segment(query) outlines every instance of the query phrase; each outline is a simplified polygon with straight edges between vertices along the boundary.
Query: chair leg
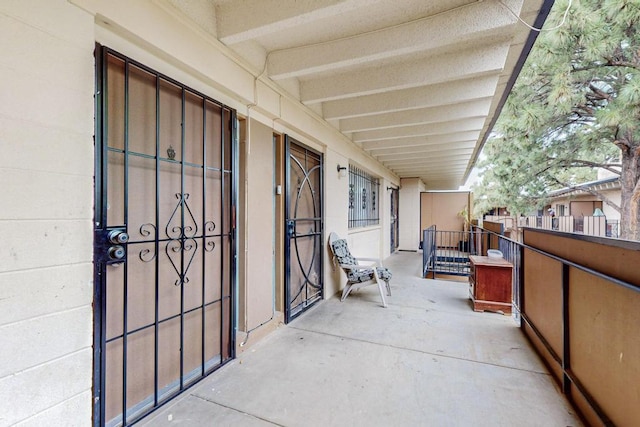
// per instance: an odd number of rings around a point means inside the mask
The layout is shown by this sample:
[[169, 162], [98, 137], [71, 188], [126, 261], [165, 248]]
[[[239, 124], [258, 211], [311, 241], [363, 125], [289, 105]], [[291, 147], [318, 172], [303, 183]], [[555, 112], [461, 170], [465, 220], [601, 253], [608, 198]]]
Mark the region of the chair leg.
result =
[[346, 284], [341, 297], [341, 301], [344, 301], [352, 290], [352, 284]]
[[389, 281], [385, 281], [387, 290], [387, 295], [390, 296], [391, 296], [391, 290]]
[[384, 308], [387, 308], [387, 305], [384, 294], [385, 293], [383, 288], [382, 281], [380, 278], [376, 268], [374, 268], [373, 271], [374, 278], [378, 286], [379, 292], [382, 300], [382, 304]]
[[377, 279], [377, 283], [380, 294], [382, 300], [382, 304], [384, 308], [387, 308], [387, 304], [385, 298], [385, 293], [383, 287], [382, 282], [378, 277]]

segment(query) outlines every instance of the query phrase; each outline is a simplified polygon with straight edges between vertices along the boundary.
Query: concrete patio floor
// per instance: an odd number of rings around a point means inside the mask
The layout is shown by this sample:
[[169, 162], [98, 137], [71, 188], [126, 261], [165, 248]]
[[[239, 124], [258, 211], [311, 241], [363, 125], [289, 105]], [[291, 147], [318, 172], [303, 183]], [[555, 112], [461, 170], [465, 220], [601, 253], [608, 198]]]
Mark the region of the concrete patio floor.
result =
[[288, 325], [284, 325], [239, 355], [235, 360], [144, 420], [140, 425], [155, 426], [519, 426], [578, 426], [582, 424], [511, 317], [493, 313], [474, 313], [469, 304], [467, 283], [420, 279], [421, 256], [412, 252], [391, 255], [385, 264], [393, 271], [392, 292], [387, 310], [380, 306], [376, 287], [367, 287], [353, 294], [344, 302], [334, 298], [324, 301]]

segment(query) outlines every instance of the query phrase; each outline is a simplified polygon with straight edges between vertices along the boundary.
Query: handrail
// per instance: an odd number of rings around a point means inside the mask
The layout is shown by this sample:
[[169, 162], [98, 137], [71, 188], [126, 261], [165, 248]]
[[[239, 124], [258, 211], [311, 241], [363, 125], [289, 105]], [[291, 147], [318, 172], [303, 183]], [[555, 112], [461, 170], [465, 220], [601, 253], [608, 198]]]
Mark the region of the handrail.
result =
[[421, 247], [423, 251], [423, 269], [422, 274], [425, 278], [429, 276], [435, 279], [437, 274], [452, 276], [469, 276], [470, 272], [470, 266], [469, 255], [482, 255], [483, 251], [482, 241], [483, 237], [487, 237], [488, 233], [477, 230], [461, 230], [455, 231], [437, 230], [436, 226], [432, 225], [426, 229], [422, 230], [422, 236]]
[[[435, 241], [436, 225], [432, 225], [423, 231], [422, 236], [423, 266], [422, 277], [426, 277], [430, 268], [428, 268], [432, 266], [433, 256], [434, 258], [436, 249], [435, 247]], [[433, 270], [433, 278], [435, 278], [435, 270]], [[433, 236], [435, 238], [430, 238]]]

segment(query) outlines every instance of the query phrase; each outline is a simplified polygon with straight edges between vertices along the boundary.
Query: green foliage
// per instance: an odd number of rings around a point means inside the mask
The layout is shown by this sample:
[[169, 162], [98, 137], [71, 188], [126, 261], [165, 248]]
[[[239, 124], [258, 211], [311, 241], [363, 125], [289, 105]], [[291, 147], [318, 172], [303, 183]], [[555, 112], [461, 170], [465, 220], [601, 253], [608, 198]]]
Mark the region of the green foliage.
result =
[[[525, 214], [541, 207], [547, 202], [545, 195], [551, 190], [596, 179], [596, 168], [603, 165], [620, 164], [620, 143], [640, 148], [640, 0], [574, 0], [564, 25], [559, 28], [541, 33], [505, 105], [491, 137], [484, 147], [482, 159], [478, 164], [481, 180], [475, 187], [475, 214], [480, 215], [490, 207], [505, 206], [513, 214]], [[559, 26], [569, 0], [557, 0], [545, 26], [551, 28]]]

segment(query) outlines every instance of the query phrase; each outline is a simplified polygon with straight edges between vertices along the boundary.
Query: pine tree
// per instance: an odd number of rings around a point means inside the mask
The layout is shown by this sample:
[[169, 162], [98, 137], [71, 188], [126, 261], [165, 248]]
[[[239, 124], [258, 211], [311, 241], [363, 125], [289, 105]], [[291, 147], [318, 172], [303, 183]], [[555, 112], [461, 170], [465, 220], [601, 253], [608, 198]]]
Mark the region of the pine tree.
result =
[[553, 189], [573, 186], [595, 177], [595, 168], [602, 167], [620, 175], [621, 189], [621, 204], [617, 205], [601, 195], [603, 201], [618, 210], [621, 216], [621, 238], [640, 241], [640, 0], [574, 0], [563, 24], [563, 18], [569, 0], [559, 0], [555, 5], [520, 75], [496, 125], [493, 136], [485, 145], [486, 160], [478, 164], [484, 171], [482, 181], [476, 190], [479, 209], [485, 204], [508, 207], [512, 213], [524, 213], [544, 203], [544, 194]]

